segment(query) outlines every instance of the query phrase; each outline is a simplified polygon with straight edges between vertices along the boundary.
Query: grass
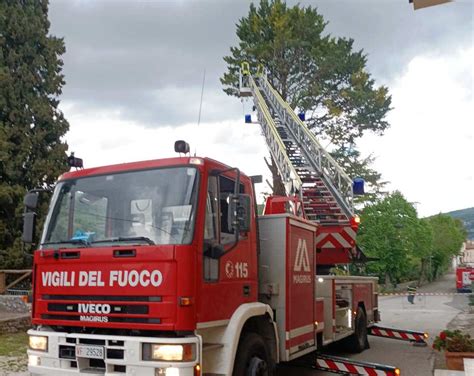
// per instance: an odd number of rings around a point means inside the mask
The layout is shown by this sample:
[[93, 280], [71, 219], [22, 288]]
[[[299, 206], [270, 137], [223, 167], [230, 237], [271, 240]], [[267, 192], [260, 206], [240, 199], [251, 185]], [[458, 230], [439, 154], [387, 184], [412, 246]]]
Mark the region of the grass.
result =
[[28, 343], [28, 337], [27, 333], [23, 332], [16, 332], [18, 333], [0, 334], [0, 356], [20, 356], [26, 354]]
[[28, 335], [24, 332], [16, 332], [18, 333], [0, 334], [0, 375], [2, 370], [9, 371], [25, 371], [27, 366], [27, 354], [26, 354], [28, 343]]

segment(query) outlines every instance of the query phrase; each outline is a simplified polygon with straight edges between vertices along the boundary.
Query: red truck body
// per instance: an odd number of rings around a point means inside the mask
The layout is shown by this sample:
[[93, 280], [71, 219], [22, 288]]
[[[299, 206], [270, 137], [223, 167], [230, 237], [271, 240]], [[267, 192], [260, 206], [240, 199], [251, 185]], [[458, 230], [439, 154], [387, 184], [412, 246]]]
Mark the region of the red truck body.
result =
[[[376, 278], [317, 276], [317, 241], [320, 229], [318, 224], [289, 213], [265, 215], [257, 218], [252, 180], [237, 170], [207, 158], [182, 157], [81, 170], [64, 174], [58, 182], [46, 223], [41, 245], [34, 257], [34, 293], [32, 318], [35, 329], [29, 332], [32, 339], [46, 338], [47, 349], [29, 349], [30, 371], [34, 374], [55, 375], [93, 373], [160, 375], [241, 374], [238, 365], [245, 361], [245, 348], [251, 332], [263, 339], [270, 365], [300, 357], [325, 345], [346, 338], [356, 341], [361, 327], [369, 327], [378, 320]], [[237, 185], [240, 194], [249, 197], [248, 228], [239, 232], [238, 242], [230, 230], [229, 201]], [[186, 197], [189, 209], [177, 208], [178, 201], [161, 207], [164, 197]], [[176, 354], [169, 355], [169, 347], [188, 350], [189, 357], [176, 362]], [[144, 235], [143, 224], [155, 230], [151, 244]], [[140, 236], [128, 238], [122, 237], [127, 226]], [[148, 360], [148, 346], [156, 346], [156, 358]], [[155, 173], [167, 174], [164, 182], [151, 179]], [[152, 187], [159, 185], [158, 195], [146, 185], [149, 179]], [[149, 216], [149, 208], [161, 208], [161, 212]], [[184, 211], [190, 220], [183, 225]], [[357, 345], [360, 352], [365, 346], [364, 342]], [[211, 252], [222, 252], [214, 257]]]
[[472, 284], [474, 280], [474, 267], [468, 266], [460, 266], [456, 268], [456, 288], [458, 292], [472, 292]]

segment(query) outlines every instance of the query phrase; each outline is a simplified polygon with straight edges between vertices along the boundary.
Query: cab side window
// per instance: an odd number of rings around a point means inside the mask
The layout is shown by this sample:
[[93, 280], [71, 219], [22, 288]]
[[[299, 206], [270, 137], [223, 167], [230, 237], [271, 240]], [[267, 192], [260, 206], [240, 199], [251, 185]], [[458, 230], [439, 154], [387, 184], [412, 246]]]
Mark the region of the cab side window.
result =
[[233, 242], [235, 238], [234, 231], [232, 228], [229, 209], [230, 205], [231, 195], [234, 193], [235, 181], [223, 176], [219, 176], [219, 193], [220, 215], [220, 243], [224, 245]]
[[[219, 225], [219, 205], [218, 198], [219, 196], [217, 184], [217, 177], [211, 176], [208, 181], [208, 187], [206, 205], [205, 225], [204, 232], [204, 251], [211, 246], [219, 243], [219, 235], [218, 231]], [[207, 281], [217, 281], [219, 276], [219, 260], [211, 258], [205, 255], [203, 256], [204, 269], [204, 279]]]

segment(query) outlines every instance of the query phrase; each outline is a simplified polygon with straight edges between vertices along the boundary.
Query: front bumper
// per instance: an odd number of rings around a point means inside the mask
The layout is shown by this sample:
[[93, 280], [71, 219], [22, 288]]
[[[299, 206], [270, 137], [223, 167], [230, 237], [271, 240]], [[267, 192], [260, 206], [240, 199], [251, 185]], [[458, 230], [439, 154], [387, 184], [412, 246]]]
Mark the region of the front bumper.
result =
[[[194, 376], [196, 368], [201, 363], [202, 351], [201, 340], [199, 336], [182, 337], [178, 338], [120, 336], [83, 334], [33, 330], [29, 330], [28, 335], [48, 336], [48, 351], [42, 351], [28, 350], [29, 363], [28, 368], [32, 375], [64, 376], [68, 375], [135, 376]], [[146, 361], [142, 360], [142, 343], [178, 344], [191, 343], [196, 343], [196, 360], [192, 362], [180, 362]], [[104, 359], [93, 359], [76, 357], [75, 346], [79, 344], [95, 345], [104, 347]]]

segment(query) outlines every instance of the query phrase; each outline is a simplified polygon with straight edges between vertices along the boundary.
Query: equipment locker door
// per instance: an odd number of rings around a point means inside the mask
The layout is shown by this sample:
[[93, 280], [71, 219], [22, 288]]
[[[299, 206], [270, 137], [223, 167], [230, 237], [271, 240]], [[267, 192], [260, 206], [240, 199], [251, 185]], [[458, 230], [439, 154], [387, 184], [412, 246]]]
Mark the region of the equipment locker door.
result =
[[288, 217], [287, 246], [287, 317], [286, 321], [287, 341], [287, 347], [290, 357], [294, 354], [306, 350], [315, 346], [314, 307], [314, 283], [315, 275], [314, 254], [315, 250], [314, 246], [316, 226], [311, 225]]

